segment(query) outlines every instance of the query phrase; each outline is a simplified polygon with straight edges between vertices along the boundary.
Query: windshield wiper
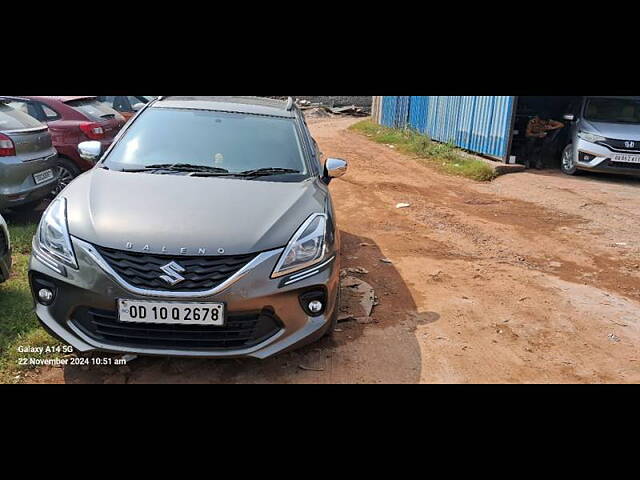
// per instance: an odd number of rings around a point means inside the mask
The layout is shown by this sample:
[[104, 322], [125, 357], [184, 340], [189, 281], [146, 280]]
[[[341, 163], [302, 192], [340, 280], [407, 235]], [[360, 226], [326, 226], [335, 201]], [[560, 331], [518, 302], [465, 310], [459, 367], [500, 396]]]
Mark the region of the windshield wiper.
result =
[[274, 167], [266, 167], [268, 168], [263, 168], [245, 171], [237, 173], [237, 175], [242, 176], [261, 176], [276, 175], [285, 174], [302, 173], [299, 171], [294, 169]]
[[178, 163], [174, 164], [160, 164], [150, 165], [145, 168], [150, 169], [160, 169], [181, 171], [204, 172], [224, 173], [228, 173], [228, 170], [218, 167], [213, 167], [205, 165], [201, 165], [184, 163]]
[[200, 165], [183, 163], [178, 163], [174, 164], [154, 164], [145, 166], [141, 168], [127, 169], [123, 169], [120, 171], [131, 173], [149, 171], [162, 170], [184, 172], [208, 173], [223, 174], [229, 173], [227, 169], [216, 167], [212, 167], [204, 165]]

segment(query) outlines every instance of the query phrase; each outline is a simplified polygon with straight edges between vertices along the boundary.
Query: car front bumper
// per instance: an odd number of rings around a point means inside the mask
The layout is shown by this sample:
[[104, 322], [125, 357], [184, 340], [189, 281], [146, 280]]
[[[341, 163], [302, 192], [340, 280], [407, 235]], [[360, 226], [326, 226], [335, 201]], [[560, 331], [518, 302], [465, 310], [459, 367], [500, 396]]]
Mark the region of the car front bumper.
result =
[[[30, 260], [29, 278], [39, 320], [48, 331], [81, 352], [97, 350], [110, 352], [149, 355], [220, 358], [252, 357], [263, 358], [304, 345], [320, 338], [329, 329], [336, 310], [339, 285], [339, 257], [334, 253], [318, 272], [307, 277], [301, 274], [298, 281], [284, 285], [288, 277], [273, 279], [269, 278], [283, 249], [266, 252], [257, 263], [222, 291], [202, 297], [178, 298], [169, 292], [164, 296], [140, 294], [125, 286], [105, 270], [90, 252], [83, 248], [86, 243], [73, 238], [79, 270], [66, 268], [66, 275], [61, 275], [47, 265], [48, 259], [42, 255], [34, 241], [34, 253]], [[224, 302], [225, 316], [229, 328], [246, 320], [258, 318], [255, 329], [262, 328], [261, 335], [242, 345], [226, 347], [206, 345], [206, 339], [225, 332], [225, 327], [199, 327], [201, 334], [191, 332], [187, 341], [181, 326], [176, 329], [163, 325], [159, 334], [156, 326], [124, 324], [117, 319], [117, 299], [189, 302]], [[301, 307], [300, 295], [310, 291], [322, 291], [326, 292], [324, 312], [317, 316], [309, 316]], [[38, 301], [37, 292], [45, 282], [56, 291], [52, 305], [46, 306]], [[116, 334], [102, 335], [106, 331]]]
[[[617, 162], [613, 160], [613, 156], [617, 154], [623, 154], [623, 152], [615, 152], [602, 145], [586, 141], [578, 137], [574, 151], [574, 159], [578, 169], [598, 172], [636, 175], [640, 175], [640, 163], [631, 163]], [[587, 162], [583, 159], [585, 154], [590, 156]], [[631, 154], [640, 156], [640, 152]]]

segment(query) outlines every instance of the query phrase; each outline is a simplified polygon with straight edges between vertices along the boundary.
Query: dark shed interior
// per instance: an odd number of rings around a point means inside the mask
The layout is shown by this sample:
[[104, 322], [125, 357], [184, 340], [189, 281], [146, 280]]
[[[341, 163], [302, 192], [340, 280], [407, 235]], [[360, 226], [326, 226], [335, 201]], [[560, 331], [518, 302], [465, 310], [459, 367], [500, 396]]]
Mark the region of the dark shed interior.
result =
[[564, 114], [577, 112], [583, 97], [579, 96], [518, 96], [516, 105], [512, 140], [510, 152], [510, 156], [516, 158], [514, 162], [524, 164], [528, 153], [527, 146], [527, 139], [525, 135], [528, 122], [537, 115], [547, 117], [565, 124], [564, 128], [549, 133], [541, 142], [541, 156], [545, 168], [559, 168], [562, 149], [566, 146], [569, 140], [569, 129], [567, 123], [563, 118]]

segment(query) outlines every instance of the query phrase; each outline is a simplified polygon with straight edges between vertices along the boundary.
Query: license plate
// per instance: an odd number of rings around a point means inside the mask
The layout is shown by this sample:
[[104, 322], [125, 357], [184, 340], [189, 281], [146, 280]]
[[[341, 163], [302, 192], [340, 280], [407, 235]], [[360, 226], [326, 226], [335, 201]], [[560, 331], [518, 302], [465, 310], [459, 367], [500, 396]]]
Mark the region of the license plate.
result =
[[118, 299], [119, 321], [124, 322], [167, 324], [224, 326], [224, 303], [184, 303], [128, 300]]
[[615, 154], [617, 155], [613, 155], [613, 160], [617, 162], [634, 163], [640, 163], [640, 155], [620, 154]]
[[54, 174], [52, 169], [49, 169], [44, 171], [33, 174], [34, 182], [35, 180], [36, 185], [42, 184], [43, 183], [54, 178]]

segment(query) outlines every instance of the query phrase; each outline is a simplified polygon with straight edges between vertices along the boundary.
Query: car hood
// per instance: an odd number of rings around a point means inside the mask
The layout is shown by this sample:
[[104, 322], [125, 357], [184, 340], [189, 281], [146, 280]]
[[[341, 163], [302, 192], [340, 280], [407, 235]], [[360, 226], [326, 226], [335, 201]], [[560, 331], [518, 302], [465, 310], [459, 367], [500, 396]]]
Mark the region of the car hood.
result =
[[225, 255], [252, 253], [285, 246], [298, 228], [312, 213], [324, 212], [326, 196], [324, 185], [314, 179], [293, 183], [226, 178], [196, 177], [140, 173], [126, 173], [94, 168], [71, 183], [61, 195], [67, 198], [67, 210], [70, 235], [102, 247], [148, 253], [186, 255], [220, 255], [223, 249]]
[[586, 132], [597, 134], [607, 138], [622, 140], [640, 140], [640, 125], [636, 124], [610, 123], [589, 121], [584, 119], [581, 122], [580, 129]]

